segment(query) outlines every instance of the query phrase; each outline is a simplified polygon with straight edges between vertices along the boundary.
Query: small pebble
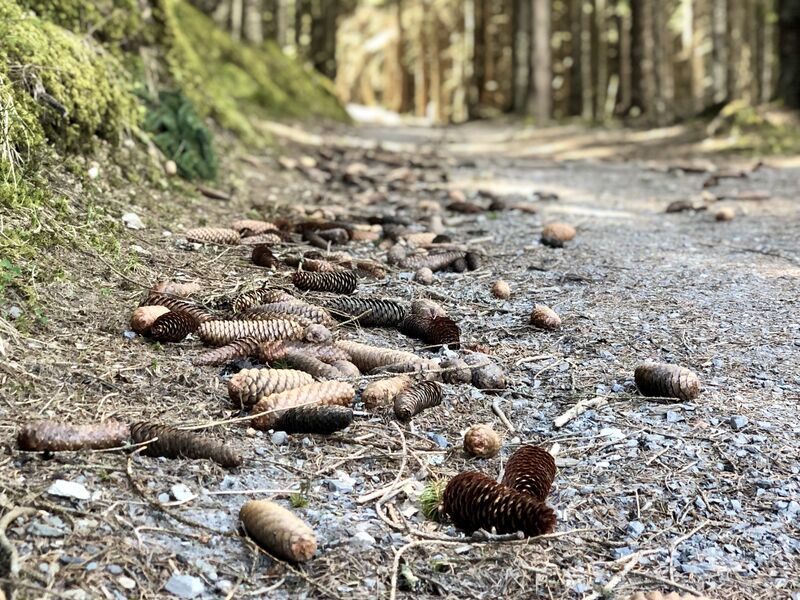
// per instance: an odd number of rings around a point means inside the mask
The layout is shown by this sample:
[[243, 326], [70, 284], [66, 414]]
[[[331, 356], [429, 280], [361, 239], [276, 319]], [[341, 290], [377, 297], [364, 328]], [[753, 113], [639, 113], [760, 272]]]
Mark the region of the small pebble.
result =
[[509, 299], [511, 294], [511, 290], [509, 285], [506, 281], [502, 280], [496, 280], [493, 284], [491, 289], [492, 293], [496, 298], [505, 300]]
[[276, 431], [271, 435], [271, 440], [274, 445], [279, 446], [285, 445], [288, 441], [288, 434], [283, 431]]
[[120, 576], [118, 579], [119, 585], [125, 589], [132, 590], [136, 587], [136, 582], [132, 579], [126, 576]]
[[645, 531], [645, 527], [643, 523], [639, 521], [632, 521], [628, 523], [627, 530], [629, 535], [634, 538], [637, 538]]
[[428, 285], [433, 282], [434, 276], [432, 270], [426, 267], [422, 267], [415, 272], [414, 276], [414, 280], [424, 285]]
[[107, 571], [113, 575], [119, 575], [123, 573], [123, 569], [119, 565], [113, 564], [111, 564], [106, 566], [106, 571]]
[[172, 176], [176, 175], [178, 171], [176, 163], [172, 160], [167, 160], [164, 164], [164, 168], [165, 172], [168, 176]]
[[744, 428], [748, 424], [749, 420], [747, 417], [738, 415], [730, 418], [729, 422], [731, 426], [734, 430], [738, 431]]
[[181, 598], [191, 599], [197, 597], [205, 591], [205, 586], [202, 580], [196, 577], [185, 575], [176, 575], [171, 576], [165, 586], [165, 590], [172, 594]]
[[170, 490], [173, 498], [177, 501], [188, 501], [194, 497], [194, 495], [189, 487], [181, 483], [179, 483], [172, 486]]
[[86, 500], [90, 498], [90, 493], [82, 484], [65, 480], [57, 480], [48, 488], [47, 492], [52, 495], [56, 496], [72, 498], [80, 500]]

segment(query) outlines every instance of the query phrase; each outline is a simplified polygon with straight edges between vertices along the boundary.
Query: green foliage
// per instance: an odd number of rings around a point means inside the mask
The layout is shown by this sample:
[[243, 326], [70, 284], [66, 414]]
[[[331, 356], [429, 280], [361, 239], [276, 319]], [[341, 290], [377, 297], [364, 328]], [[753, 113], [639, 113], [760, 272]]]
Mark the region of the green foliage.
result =
[[309, 504], [308, 498], [302, 493], [292, 493], [289, 498], [291, 506], [296, 509], [301, 508], [306, 508]]
[[149, 102], [149, 109], [144, 121], [144, 129], [153, 135], [153, 141], [166, 156], [175, 162], [181, 175], [188, 179], [212, 179], [216, 177], [218, 163], [212, 142], [212, 135], [195, 110], [192, 104], [181, 91], [159, 91], [158, 102]]
[[442, 519], [441, 510], [441, 506], [443, 495], [447, 482], [445, 481], [437, 480], [426, 486], [419, 497], [422, 512], [425, 517], [430, 520], [439, 521]]

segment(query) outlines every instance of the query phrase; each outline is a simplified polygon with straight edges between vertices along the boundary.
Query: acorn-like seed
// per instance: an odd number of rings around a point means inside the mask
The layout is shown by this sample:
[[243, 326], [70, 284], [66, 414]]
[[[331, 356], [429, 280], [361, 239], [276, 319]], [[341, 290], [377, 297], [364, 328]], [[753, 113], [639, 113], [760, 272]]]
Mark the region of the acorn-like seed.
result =
[[558, 329], [561, 325], [561, 319], [556, 312], [546, 305], [542, 305], [536, 304], [530, 316], [530, 324], [538, 328], [551, 331]]
[[509, 284], [505, 281], [501, 279], [494, 282], [491, 289], [492, 293], [496, 298], [505, 300], [509, 299], [511, 294], [511, 290]]
[[498, 453], [501, 446], [501, 440], [499, 435], [493, 430], [491, 426], [484, 424], [479, 424], [471, 427], [464, 435], [464, 450], [471, 455], [480, 458], [489, 458], [494, 456]]
[[414, 276], [414, 280], [424, 285], [429, 285], [433, 282], [434, 276], [433, 272], [430, 268], [422, 267], [416, 271]]
[[570, 225], [563, 223], [553, 223], [544, 227], [541, 236], [541, 244], [555, 248], [563, 247], [565, 242], [571, 241], [576, 236], [576, 229]]

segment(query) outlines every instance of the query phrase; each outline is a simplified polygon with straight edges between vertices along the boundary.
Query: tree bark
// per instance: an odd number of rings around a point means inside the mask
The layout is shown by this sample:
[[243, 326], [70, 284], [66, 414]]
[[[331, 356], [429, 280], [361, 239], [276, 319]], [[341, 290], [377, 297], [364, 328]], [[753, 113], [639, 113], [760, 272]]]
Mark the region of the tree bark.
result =
[[653, 26], [653, 0], [632, 0], [631, 4], [632, 14], [632, 65], [633, 75], [632, 106], [638, 108], [640, 113], [650, 113], [654, 111], [655, 99], [655, 80], [653, 59], [654, 47], [652, 32]]
[[779, 18], [779, 68], [778, 95], [787, 107], [800, 109], [800, 0], [779, 0], [778, 10]]
[[552, 110], [552, 78], [551, 25], [552, 21], [551, 4], [550, 0], [532, 0], [533, 28], [533, 50], [531, 54], [534, 90], [534, 115], [538, 123], [546, 122], [551, 118]]
[[531, 51], [532, 47], [531, 33], [533, 20], [530, 0], [515, 0], [514, 21], [516, 29], [516, 34], [513, 44], [513, 64], [514, 80], [513, 103], [514, 110], [519, 113], [527, 112], [529, 91], [532, 87], [530, 78], [532, 61]]

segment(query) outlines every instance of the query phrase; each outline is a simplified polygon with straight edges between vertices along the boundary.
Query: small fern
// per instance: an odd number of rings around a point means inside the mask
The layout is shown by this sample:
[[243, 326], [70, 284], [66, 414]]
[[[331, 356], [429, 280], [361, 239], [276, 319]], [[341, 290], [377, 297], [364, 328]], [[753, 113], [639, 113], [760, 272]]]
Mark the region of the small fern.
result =
[[430, 520], [439, 521], [442, 519], [441, 510], [441, 505], [444, 492], [447, 482], [443, 480], [436, 480], [426, 486], [419, 497], [422, 512], [425, 517]]

